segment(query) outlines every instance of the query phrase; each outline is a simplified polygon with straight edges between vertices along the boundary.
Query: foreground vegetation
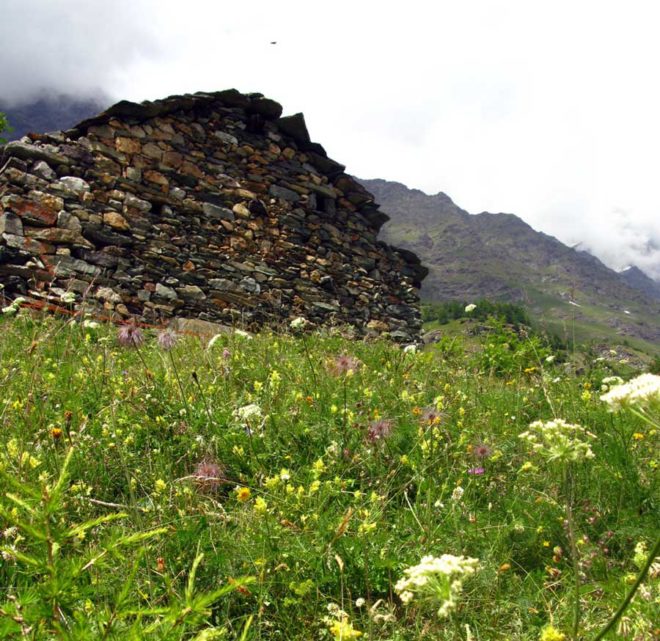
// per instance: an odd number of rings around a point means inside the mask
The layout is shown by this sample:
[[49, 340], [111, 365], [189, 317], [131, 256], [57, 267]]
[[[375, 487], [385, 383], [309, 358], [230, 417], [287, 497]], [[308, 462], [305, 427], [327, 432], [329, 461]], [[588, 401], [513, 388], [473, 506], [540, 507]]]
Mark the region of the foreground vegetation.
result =
[[[648, 639], [658, 638], [659, 566], [648, 564], [659, 528], [657, 406], [640, 404], [615, 412], [599, 398], [611, 386], [612, 364], [599, 357], [579, 377], [539, 339], [511, 335], [503, 327], [479, 337], [480, 349], [467, 348], [459, 337], [416, 352], [381, 341], [368, 343], [293, 329], [285, 336], [229, 334], [207, 339], [53, 319], [17, 310], [0, 318], [0, 536], [1, 559], [0, 638], [42, 639], [251, 639], [510, 640], [595, 639], [610, 620], [609, 638]], [[618, 620], [612, 615], [634, 590], [634, 597]]]

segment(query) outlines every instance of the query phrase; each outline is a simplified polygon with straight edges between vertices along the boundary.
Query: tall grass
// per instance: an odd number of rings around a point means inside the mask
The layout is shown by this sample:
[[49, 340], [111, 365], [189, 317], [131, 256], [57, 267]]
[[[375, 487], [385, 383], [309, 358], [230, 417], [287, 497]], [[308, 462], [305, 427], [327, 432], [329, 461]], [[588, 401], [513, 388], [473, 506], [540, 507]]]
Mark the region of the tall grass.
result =
[[[641, 543], [652, 549], [658, 527], [658, 432], [630, 411], [612, 415], [598, 397], [601, 380], [610, 372], [602, 362], [579, 378], [527, 340], [513, 346], [497, 337], [484, 338], [483, 350], [465, 349], [460, 341], [414, 353], [382, 341], [356, 343], [328, 333], [292, 336], [228, 334], [212, 342], [183, 336], [165, 352], [152, 334], [139, 347], [121, 347], [114, 327], [93, 328], [24, 313], [0, 321], [0, 530], [1, 564], [0, 633], [4, 638], [137, 639], [343, 639], [364, 637], [386, 640], [447, 639], [512, 640], [594, 638], [620, 605], [636, 578], [635, 548]], [[437, 617], [438, 604], [414, 600], [404, 606], [394, 588], [406, 569], [426, 555], [464, 555], [480, 561], [447, 617]], [[571, 466], [569, 486], [559, 463], [535, 454], [519, 436], [534, 421], [555, 418], [579, 424], [593, 433], [593, 457]], [[653, 639], [659, 586], [652, 570], [623, 616], [619, 630], [629, 639]]]

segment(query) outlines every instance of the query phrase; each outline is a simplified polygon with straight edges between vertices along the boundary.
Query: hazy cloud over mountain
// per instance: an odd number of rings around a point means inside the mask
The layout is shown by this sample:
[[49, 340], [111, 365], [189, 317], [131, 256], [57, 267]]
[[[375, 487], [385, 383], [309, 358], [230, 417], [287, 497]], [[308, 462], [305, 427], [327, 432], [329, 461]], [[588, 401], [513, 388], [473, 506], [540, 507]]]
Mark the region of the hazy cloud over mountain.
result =
[[2, 53], [0, 68], [0, 98], [9, 103], [23, 101], [48, 92], [81, 94], [85, 95], [111, 92], [121, 80], [122, 75], [129, 72], [133, 65], [144, 59], [155, 59], [162, 54], [162, 45], [151, 31], [145, 16], [143, 3], [127, 0], [115, 0], [108, 2], [81, 0], [4, 0], [0, 9], [0, 38]]
[[527, 0], [475, 0], [468, 2], [340, 0], [318, 7], [299, 0], [224, 2], [158, 0], [4, 0], [1, 7], [0, 38], [3, 53], [0, 68], [0, 96], [17, 100], [41, 90], [93, 93], [102, 90], [116, 98], [140, 100], [191, 91], [236, 87], [242, 91], [259, 91], [281, 102], [287, 112], [304, 111], [312, 135], [356, 175], [397, 180], [430, 193], [444, 191], [469, 211], [514, 212], [536, 228], [571, 244], [580, 242], [617, 269], [633, 262], [660, 279], [660, 213], [655, 186], [660, 170], [660, 85], [654, 81], [660, 56], [660, 4], [642, 0], [592, 0], [540, 3]]

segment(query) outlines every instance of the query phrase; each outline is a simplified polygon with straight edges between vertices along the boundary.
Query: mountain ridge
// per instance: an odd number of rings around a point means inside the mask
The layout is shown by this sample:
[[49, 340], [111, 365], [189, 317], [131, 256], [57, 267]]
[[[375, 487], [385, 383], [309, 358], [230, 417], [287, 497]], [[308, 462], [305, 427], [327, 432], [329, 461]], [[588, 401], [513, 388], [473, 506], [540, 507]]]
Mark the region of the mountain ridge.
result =
[[636, 337], [655, 342], [660, 340], [660, 327], [657, 320], [660, 309], [660, 301], [630, 282], [589, 253], [566, 246], [553, 236], [537, 231], [515, 214], [482, 212], [473, 215], [461, 208], [443, 191], [430, 196], [418, 189], [408, 189], [404, 184], [380, 179], [360, 179], [361, 183], [371, 192], [391, 219], [380, 232], [383, 240], [417, 253], [430, 272], [423, 284], [422, 295], [425, 300], [465, 300], [483, 298], [523, 303], [539, 316], [560, 324], [575, 320], [618, 335]]

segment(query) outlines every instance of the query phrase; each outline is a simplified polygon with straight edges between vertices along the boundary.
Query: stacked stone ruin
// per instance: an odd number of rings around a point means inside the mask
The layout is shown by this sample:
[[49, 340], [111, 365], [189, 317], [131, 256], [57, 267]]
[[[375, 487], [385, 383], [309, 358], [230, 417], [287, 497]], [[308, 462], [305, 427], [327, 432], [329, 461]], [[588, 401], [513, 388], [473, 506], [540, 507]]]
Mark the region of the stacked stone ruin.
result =
[[137, 318], [149, 323], [162, 323], [174, 317], [196, 318], [254, 329], [263, 326], [279, 327], [302, 315], [313, 325], [351, 325], [363, 333], [386, 334], [399, 341], [416, 340], [420, 329], [418, 288], [427, 271], [414, 254], [377, 241], [377, 233], [387, 219], [369, 193], [345, 171], [345, 167], [329, 158], [321, 145], [311, 142], [302, 114], [281, 118], [282, 106], [262, 96], [231, 91], [180, 96], [139, 104], [124, 101], [68, 131], [35, 135], [0, 147], [0, 295], [8, 300], [19, 295], [35, 301], [58, 302], [66, 291], [75, 294], [78, 306], [119, 319]]

